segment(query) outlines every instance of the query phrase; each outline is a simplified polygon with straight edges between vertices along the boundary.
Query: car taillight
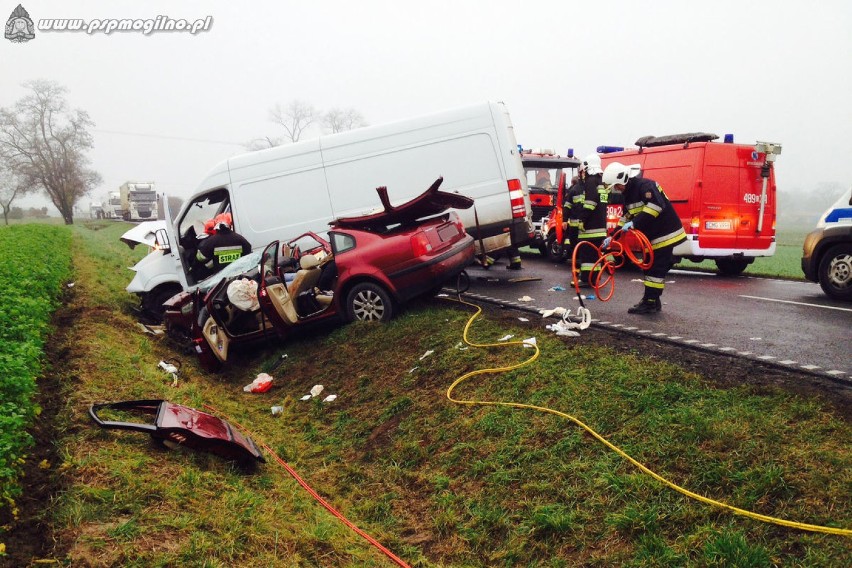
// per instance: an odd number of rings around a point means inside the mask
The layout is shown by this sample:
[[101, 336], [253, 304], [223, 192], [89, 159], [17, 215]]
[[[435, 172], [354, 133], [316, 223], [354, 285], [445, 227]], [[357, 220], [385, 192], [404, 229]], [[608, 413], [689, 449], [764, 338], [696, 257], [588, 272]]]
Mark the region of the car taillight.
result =
[[432, 251], [432, 247], [425, 232], [420, 231], [411, 236], [410, 240], [413, 254], [416, 257], [422, 256]]
[[691, 224], [690, 223], [691, 233], [693, 234], [697, 234], [700, 226], [700, 219], [697, 215], [692, 217]]
[[512, 214], [513, 218], [524, 218], [526, 215], [526, 210], [523, 192], [520, 180], [518, 179], [508, 179], [508, 185]]

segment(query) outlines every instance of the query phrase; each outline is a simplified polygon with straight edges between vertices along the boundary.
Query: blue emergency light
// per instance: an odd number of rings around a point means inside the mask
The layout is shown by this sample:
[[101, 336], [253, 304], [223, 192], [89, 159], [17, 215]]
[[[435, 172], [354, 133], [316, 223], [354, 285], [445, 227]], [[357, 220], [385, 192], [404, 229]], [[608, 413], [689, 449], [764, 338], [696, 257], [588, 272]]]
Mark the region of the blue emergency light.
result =
[[519, 153], [523, 153], [523, 146], [520, 144], [517, 145], [517, 146]]
[[568, 148], [567, 153], [567, 157], [572, 158], [574, 157], [574, 149], [572, 148]]
[[595, 152], [604, 154], [609, 153], [624, 151], [624, 147], [608, 146], [598, 146]]
[[734, 135], [731, 133], [729, 133], [724, 135], [724, 143], [734, 143]]

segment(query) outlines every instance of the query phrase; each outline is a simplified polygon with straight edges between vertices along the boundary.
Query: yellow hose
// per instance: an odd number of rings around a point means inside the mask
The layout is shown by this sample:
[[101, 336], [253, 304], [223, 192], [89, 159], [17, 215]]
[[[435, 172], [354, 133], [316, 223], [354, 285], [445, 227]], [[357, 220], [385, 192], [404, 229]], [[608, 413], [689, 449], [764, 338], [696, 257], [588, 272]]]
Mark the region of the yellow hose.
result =
[[[700, 502], [721, 508], [736, 514], [764, 522], [808, 531], [847, 536], [852, 536], [852, 529], [835, 528], [792, 521], [751, 512], [692, 492], [670, 481], [651, 470], [600, 435], [584, 423], [572, 415], [546, 407], [514, 402], [455, 399], [452, 395], [453, 390], [460, 384], [471, 377], [484, 374], [510, 371], [532, 363], [539, 357], [540, 351], [537, 345], [533, 344], [534, 354], [523, 362], [507, 366], [474, 370], [459, 377], [448, 388], [446, 395], [449, 400], [457, 404], [485, 406], [500, 406], [534, 410], [555, 415], [569, 420], [582, 428], [607, 447], [631, 463], [642, 471], [675, 491]], [[465, 343], [473, 347], [501, 347], [513, 345], [525, 345], [523, 341], [480, 344], [472, 342], [468, 339], [468, 332], [473, 322], [482, 312], [481, 307], [460, 299], [450, 299], [475, 308], [476, 312], [465, 325], [463, 336]]]

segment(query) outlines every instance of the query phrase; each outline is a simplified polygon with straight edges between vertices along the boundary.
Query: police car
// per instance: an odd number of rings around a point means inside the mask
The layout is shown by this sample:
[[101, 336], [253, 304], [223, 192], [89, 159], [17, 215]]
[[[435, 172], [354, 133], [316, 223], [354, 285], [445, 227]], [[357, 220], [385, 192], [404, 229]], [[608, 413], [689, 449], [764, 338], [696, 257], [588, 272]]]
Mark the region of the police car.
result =
[[839, 300], [852, 301], [852, 187], [821, 216], [816, 229], [807, 235], [804, 242], [801, 264], [805, 276], [808, 280], [819, 283], [824, 292], [829, 296]]

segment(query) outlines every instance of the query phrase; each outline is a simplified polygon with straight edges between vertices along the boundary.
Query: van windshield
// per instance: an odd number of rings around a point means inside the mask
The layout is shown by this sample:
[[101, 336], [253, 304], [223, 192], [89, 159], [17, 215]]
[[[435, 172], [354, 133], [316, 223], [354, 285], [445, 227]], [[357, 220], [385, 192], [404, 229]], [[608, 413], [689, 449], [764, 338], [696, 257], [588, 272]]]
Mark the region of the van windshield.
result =
[[195, 226], [195, 234], [201, 234], [204, 223], [219, 214], [230, 211], [230, 206], [227, 191], [224, 189], [202, 195], [197, 199], [188, 207], [184, 216], [180, 221], [178, 228], [178, 232], [181, 239], [187, 236], [191, 229]]

